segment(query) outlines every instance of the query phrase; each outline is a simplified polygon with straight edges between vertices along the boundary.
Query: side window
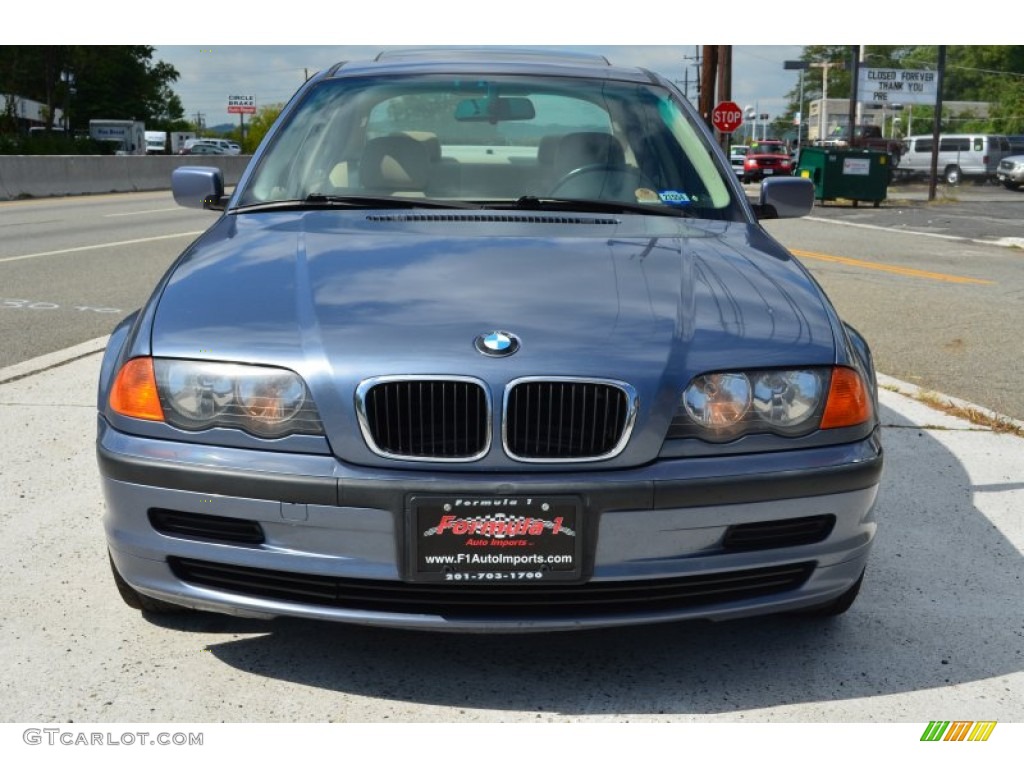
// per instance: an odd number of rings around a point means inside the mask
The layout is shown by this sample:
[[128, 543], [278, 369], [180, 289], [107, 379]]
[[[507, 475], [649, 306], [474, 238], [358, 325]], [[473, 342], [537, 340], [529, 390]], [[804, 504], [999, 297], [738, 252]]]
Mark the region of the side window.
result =
[[974, 151], [984, 151], [984, 137], [974, 137]]

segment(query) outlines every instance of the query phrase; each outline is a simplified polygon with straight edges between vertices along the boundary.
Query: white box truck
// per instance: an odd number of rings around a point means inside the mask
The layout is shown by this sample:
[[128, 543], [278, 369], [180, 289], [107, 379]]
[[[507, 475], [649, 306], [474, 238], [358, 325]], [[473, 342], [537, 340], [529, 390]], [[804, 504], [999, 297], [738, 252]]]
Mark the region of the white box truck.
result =
[[167, 132], [163, 131], [147, 131], [145, 133], [146, 155], [161, 154], [167, 154]]
[[141, 121], [109, 119], [92, 119], [89, 124], [89, 136], [94, 140], [114, 144], [114, 153], [118, 155], [145, 155], [147, 151], [145, 124]]

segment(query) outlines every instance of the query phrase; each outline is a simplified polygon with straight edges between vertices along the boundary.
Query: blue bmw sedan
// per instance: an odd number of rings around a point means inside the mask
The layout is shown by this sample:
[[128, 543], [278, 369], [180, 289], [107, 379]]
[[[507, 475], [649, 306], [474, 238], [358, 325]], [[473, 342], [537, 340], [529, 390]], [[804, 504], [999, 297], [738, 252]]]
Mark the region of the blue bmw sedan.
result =
[[761, 227], [759, 219], [804, 216], [814, 203], [812, 182], [798, 178], [767, 179], [750, 202], [701, 118], [673, 84], [648, 70], [615, 67], [599, 57], [501, 50], [399, 51], [330, 67], [308, 81], [286, 106], [230, 195], [218, 169], [193, 166], [176, 170], [172, 184], [178, 203], [213, 210], [210, 228], [180, 255], [143, 306], [112, 332], [99, 381], [97, 453], [107, 507], [104, 523], [114, 581], [128, 606], [150, 612], [204, 610], [259, 617], [292, 616], [402, 628], [489, 632], [562, 630], [695, 619], [720, 620], [781, 612], [832, 617], [850, 608], [860, 588], [876, 528], [873, 510], [882, 469], [876, 386], [869, 346], [839, 315], [805, 267]]

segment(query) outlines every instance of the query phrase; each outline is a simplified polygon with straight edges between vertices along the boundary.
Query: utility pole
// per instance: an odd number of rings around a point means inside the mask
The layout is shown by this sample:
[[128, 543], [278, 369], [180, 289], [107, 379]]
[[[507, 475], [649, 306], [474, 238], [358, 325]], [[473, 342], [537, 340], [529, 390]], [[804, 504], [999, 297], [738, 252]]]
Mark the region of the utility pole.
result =
[[[732, 80], [732, 45], [720, 45], [717, 52], [719, 65], [717, 83], [717, 103], [732, 100], [731, 84]], [[731, 140], [731, 134], [726, 133], [720, 135], [719, 142], [723, 149], [728, 150]], [[714, 105], [710, 108], [714, 110]]]
[[711, 114], [714, 107], [715, 83], [718, 67], [718, 52], [719, 46], [703, 46], [703, 62], [701, 70], [701, 75], [699, 99], [699, 111], [702, 118], [710, 129], [712, 127], [711, 120]]
[[938, 46], [936, 97], [932, 137], [933, 137], [930, 180], [928, 201], [931, 202], [935, 200], [937, 188], [938, 154], [940, 148], [943, 82], [946, 58], [946, 46]]
[[861, 60], [859, 52], [863, 50], [861, 46], [851, 46], [851, 93], [849, 105], [848, 120], [848, 146], [854, 146], [855, 130], [855, 126], [858, 116], [858, 89], [859, 67]]
[[845, 68], [843, 62], [816, 62], [809, 64], [813, 68], [819, 68], [823, 70], [823, 81], [821, 102], [819, 112], [819, 123], [818, 138], [819, 142], [823, 142], [825, 138], [825, 132], [827, 128], [828, 94], [828, 76], [830, 68], [836, 67], [841, 69]]
[[699, 98], [699, 75], [694, 78], [696, 86], [696, 90], [697, 98], [691, 98], [689, 88], [689, 71], [691, 67], [696, 67], [698, 74], [700, 71], [700, 56], [699, 47], [695, 47], [695, 54], [692, 56], [682, 56], [684, 63], [684, 72], [683, 85], [684, 95], [695, 104]]

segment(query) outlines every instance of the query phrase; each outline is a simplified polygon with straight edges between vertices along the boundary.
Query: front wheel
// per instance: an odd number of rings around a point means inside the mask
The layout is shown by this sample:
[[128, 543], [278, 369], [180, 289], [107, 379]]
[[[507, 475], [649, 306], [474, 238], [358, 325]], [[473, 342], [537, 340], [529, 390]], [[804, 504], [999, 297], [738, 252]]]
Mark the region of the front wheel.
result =
[[953, 165], [946, 168], [944, 174], [944, 178], [946, 183], [951, 186], [954, 186], [960, 183], [962, 176], [961, 169], [957, 166]]
[[1011, 190], [1016, 190], [1020, 188], [1021, 184], [1017, 182], [1008, 181], [1004, 181], [1003, 184], [1006, 189]]
[[864, 577], [863, 571], [857, 581], [844, 593], [837, 598], [827, 603], [798, 611], [798, 615], [818, 619], [825, 619], [839, 616], [850, 609], [858, 596]]
[[136, 610], [154, 614], [172, 614], [188, 612], [188, 608], [153, 598], [137, 591], [128, 584], [118, 571], [111, 557], [108, 552], [108, 558], [116, 588], [126, 605]]

